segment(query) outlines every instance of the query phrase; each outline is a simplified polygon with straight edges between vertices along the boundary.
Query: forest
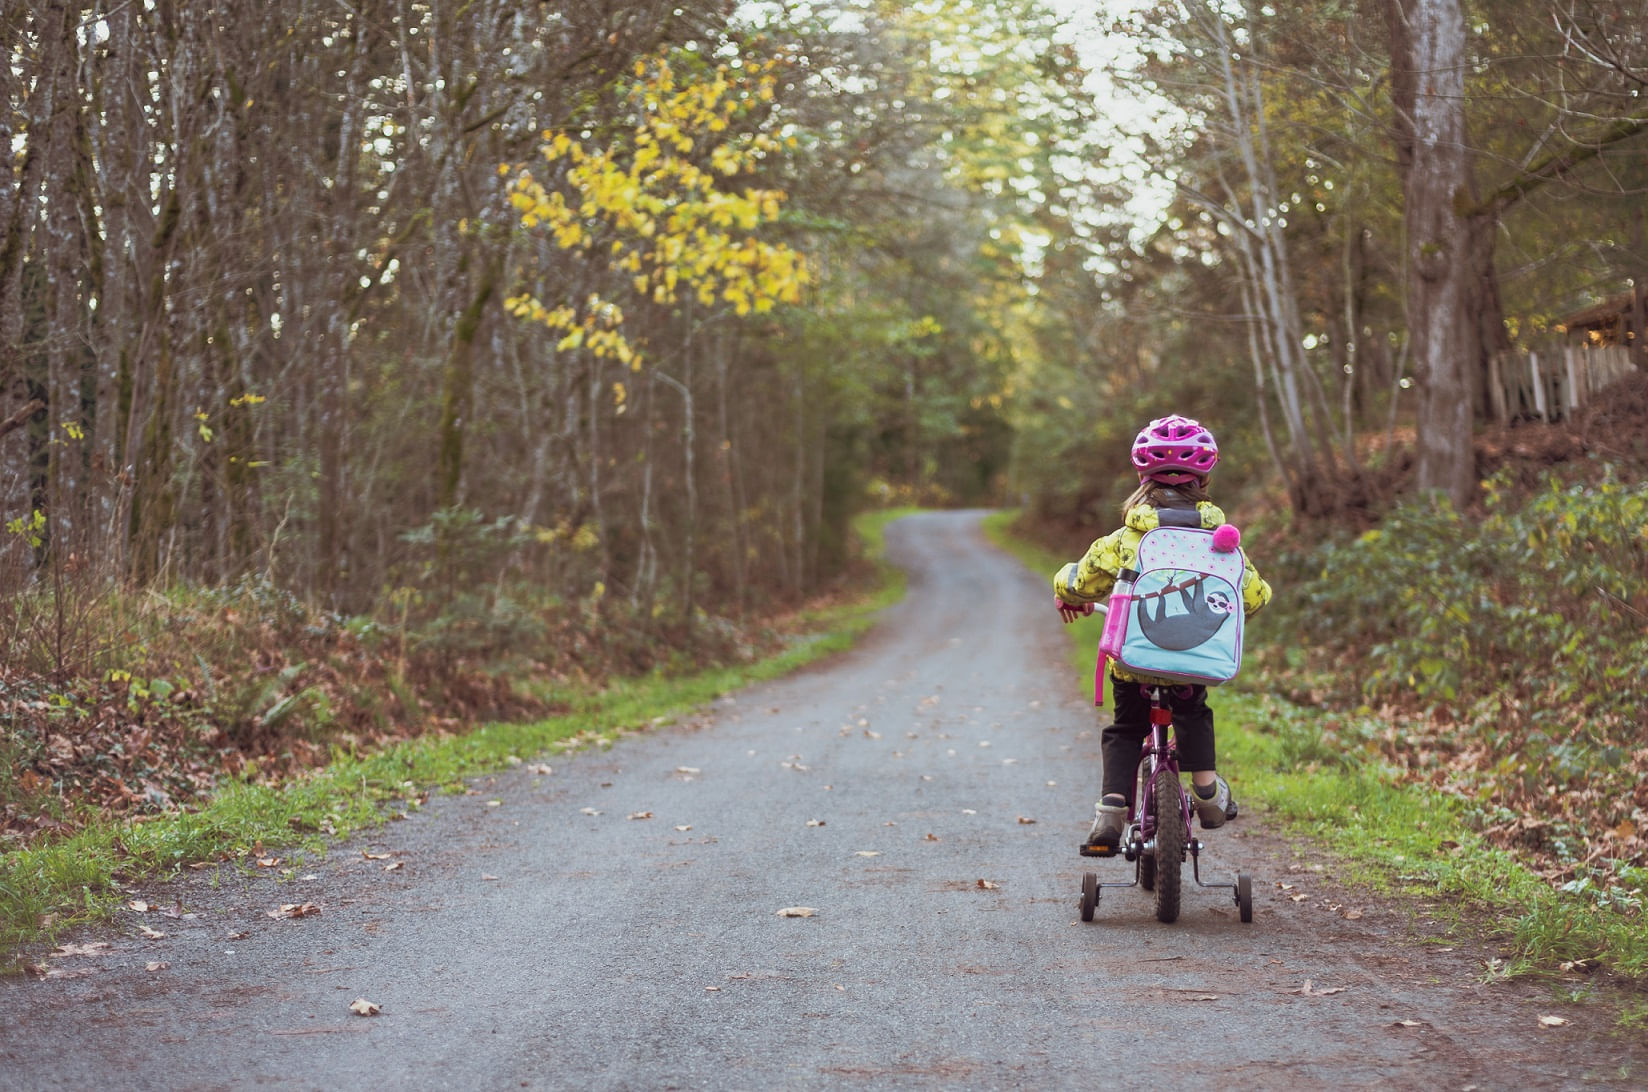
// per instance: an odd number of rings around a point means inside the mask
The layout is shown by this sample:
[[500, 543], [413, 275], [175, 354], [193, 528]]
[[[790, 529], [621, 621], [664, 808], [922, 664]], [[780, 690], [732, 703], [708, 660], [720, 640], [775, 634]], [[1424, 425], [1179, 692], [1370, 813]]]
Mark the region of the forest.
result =
[[[1379, 646], [1385, 659], [1311, 688], [1537, 733], [1539, 710], [1583, 700], [1527, 682], [1596, 625], [1620, 635], [1595, 662], [1599, 748], [1623, 775], [1639, 755], [1644, 636], [1648, 213], [1648, 8], [1642, 0], [1155, 0], [1089, 5], [1038, 0], [383, 0], [202, 3], [4, 0], [5, 100], [0, 121], [0, 571], [0, 801], [11, 840], [75, 823], [76, 808], [166, 809], [252, 761], [268, 772], [428, 724], [542, 708], [508, 681], [525, 670], [565, 684], [726, 661], [781, 641], [796, 610], [850, 586], [853, 515], [892, 505], [1016, 506], [1027, 534], [1074, 550], [1111, 524], [1134, 431], [1172, 411], [1209, 422], [1227, 453], [1218, 481], [1289, 554], [1285, 582], [1320, 653]], [[1380, 582], [1433, 575], [1462, 520], [1504, 532], [1506, 556], [1546, 534], [1603, 565], [1568, 603], [1516, 613], [1540, 572], [1497, 599], [1498, 566], [1458, 574], [1469, 620], [1439, 636], [1431, 605]], [[1473, 713], [1452, 670], [1481, 661], [1519, 682]], [[1618, 533], [1591, 546], [1570, 520], [1577, 508]], [[1627, 795], [1619, 844], [1640, 846]], [[1392, 562], [1366, 556], [1366, 533], [1384, 536]]]

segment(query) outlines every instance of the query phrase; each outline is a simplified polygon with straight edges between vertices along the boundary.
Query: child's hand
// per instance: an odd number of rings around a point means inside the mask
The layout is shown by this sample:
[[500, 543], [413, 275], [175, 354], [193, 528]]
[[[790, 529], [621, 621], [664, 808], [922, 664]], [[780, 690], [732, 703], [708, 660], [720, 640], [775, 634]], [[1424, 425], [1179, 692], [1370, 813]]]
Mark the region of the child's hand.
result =
[[1056, 597], [1055, 604], [1060, 614], [1062, 621], [1066, 624], [1072, 623], [1079, 618], [1092, 615], [1095, 609], [1093, 604], [1086, 604], [1078, 606], [1069, 604]]

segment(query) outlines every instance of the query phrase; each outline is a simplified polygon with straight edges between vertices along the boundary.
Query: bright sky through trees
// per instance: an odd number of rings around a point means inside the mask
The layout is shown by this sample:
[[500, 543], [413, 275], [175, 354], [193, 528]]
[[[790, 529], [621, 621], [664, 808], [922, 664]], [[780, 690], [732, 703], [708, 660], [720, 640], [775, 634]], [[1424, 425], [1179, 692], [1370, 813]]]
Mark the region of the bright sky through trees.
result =
[[1106, 175], [1121, 178], [1134, 195], [1126, 208], [1141, 235], [1151, 231], [1173, 195], [1171, 181], [1161, 173], [1162, 166], [1148, 163], [1138, 134], [1148, 127], [1162, 135], [1173, 112], [1171, 105], [1128, 78], [1139, 62], [1136, 41], [1111, 31], [1109, 23], [1142, 7], [1140, 0], [1044, 0], [1065, 22], [1067, 40], [1074, 46], [1088, 75], [1084, 84], [1095, 102], [1102, 143], [1111, 149], [1112, 162], [1104, 168]]

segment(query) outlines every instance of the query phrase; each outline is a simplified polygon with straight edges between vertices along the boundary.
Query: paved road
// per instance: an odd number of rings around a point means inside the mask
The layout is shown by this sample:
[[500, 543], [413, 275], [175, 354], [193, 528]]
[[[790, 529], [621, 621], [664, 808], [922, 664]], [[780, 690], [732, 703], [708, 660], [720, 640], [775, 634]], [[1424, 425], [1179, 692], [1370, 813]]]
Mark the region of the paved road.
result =
[[[1045, 584], [984, 543], [975, 512], [912, 516], [889, 528], [889, 555], [912, 573], [908, 600], [850, 654], [724, 700], [696, 719], [555, 760], [552, 775], [518, 767], [335, 852], [290, 883], [233, 874], [140, 893], [191, 916], [142, 915], [76, 944], [111, 946], [49, 961], [72, 977], [0, 981], [0, 1089], [438, 1088], [629, 1089], [1447, 1087], [1641, 1087], [1648, 1053], [1606, 1038], [1588, 1009], [1555, 1004], [1541, 986], [1479, 984], [1483, 951], [1462, 940], [1424, 943], [1425, 909], [1347, 893], [1252, 815], [1207, 836], [1209, 872], [1254, 872], [1258, 920], [1244, 926], [1224, 893], [1190, 889], [1178, 924], [1158, 924], [1144, 893], [1108, 895], [1094, 924], [1077, 922], [1080, 839], [1097, 786], [1097, 720], [1072, 681]], [[269, 909], [306, 901], [320, 913], [274, 921]], [[373, 1018], [349, 1012], [358, 997], [382, 1006]], [[1539, 1015], [1565, 1015], [1570, 1025], [1542, 1028]], [[813, 917], [778, 917], [786, 907], [814, 907]], [[1124, 878], [1121, 862], [1102, 862], [1108, 880]]]

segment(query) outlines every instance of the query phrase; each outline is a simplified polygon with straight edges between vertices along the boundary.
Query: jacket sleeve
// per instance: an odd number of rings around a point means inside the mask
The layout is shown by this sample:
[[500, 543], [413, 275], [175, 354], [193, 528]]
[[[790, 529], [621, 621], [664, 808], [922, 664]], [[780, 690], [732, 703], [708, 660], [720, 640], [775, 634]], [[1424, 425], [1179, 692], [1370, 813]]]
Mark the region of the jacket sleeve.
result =
[[1118, 530], [1094, 542], [1080, 562], [1065, 566], [1054, 577], [1054, 588], [1056, 595], [1065, 602], [1078, 605], [1099, 601], [1108, 595], [1122, 566], [1120, 543], [1122, 531]]
[[1272, 599], [1272, 589], [1269, 583], [1262, 578], [1250, 558], [1244, 553], [1244, 573], [1242, 589], [1245, 616], [1250, 616], [1263, 608]]

